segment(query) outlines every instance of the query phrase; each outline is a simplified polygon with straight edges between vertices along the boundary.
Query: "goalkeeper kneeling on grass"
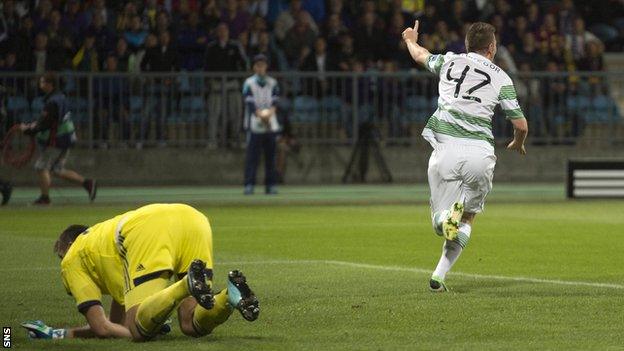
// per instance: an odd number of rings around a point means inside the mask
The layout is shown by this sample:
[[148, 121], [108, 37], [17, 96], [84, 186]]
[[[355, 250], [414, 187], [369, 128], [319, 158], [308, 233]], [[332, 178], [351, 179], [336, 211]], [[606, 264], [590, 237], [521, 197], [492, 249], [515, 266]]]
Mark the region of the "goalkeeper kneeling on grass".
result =
[[75, 171], [65, 169], [64, 165], [70, 149], [76, 141], [75, 127], [71, 119], [71, 114], [65, 96], [58, 88], [58, 79], [54, 73], [46, 73], [39, 79], [39, 87], [45, 95], [44, 100], [45, 105], [38, 121], [28, 124], [21, 124], [20, 128], [26, 135], [34, 135], [37, 141], [38, 149], [38, 156], [34, 166], [39, 176], [39, 182], [41, 193], [40, 197], [34, 201], [34, 205], [50, 205], [49, 189], [51, 185], [51, 174], [82, 185], [88, 193], [91, 202], [96, 198], [97, 186], [96, 181], [92, 179], [86, 179]]
[[[131, 211], [90, 227], [79, 225], [72, 225], [63, 232], [55, 245], [55, 251], [61, 259], [61, 273], [66, 290], [75, 298], [78, 310], [86, 317], [89, 326], [63, 329], [57, 329], [47, 326], [41, 321], [30, 321], [22, 324], [33, 338], [71, 338], [108, 337], [131, 338], [135, 341], [145, 341], [171, 329], [166, 322], [177, 307], [181, 330], [184, 334], [195, 337], [210, 334], [214, 328], [226, 321], [234, 309], [238, 309], [247, 321], [255, 321], [259, 314], [259, 302], [247, 284], [245, 276], [239, 271], [231, 271], [228, 275], [227, 288], [214, 295], [212, 288], [212, 232], [207, 218], [192, 207], [181, 204], [153, 204]], [[110, 294], [113, 299], [108, 319], [101, 304], [103, 294]]]

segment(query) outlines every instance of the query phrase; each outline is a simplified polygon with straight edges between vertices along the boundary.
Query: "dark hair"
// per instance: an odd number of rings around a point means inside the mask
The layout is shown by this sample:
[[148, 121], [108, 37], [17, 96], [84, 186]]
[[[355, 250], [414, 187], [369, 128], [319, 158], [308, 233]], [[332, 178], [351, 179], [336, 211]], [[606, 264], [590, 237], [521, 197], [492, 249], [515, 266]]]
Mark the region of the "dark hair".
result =
[[489, 46], [495, 39], [495, 27], [490, 24], [482, 22], [476, 22], [470, 26], [468, 30], [466, 35], [465, 42], [467, 52], [482, 52], [487, 50]]
[[47, 72], [43, 74], [42, 78], [46, 83], [51, 84], [55, 90], [58, 86], [58, 80], [57, 75], [53, 72]]
[[54, 252], [60, 256], [66, 252], [79, 235], [85, 232], [88, 228], [87, 226], [74, 224], [69, 226], [63, 231], [54, 245]]

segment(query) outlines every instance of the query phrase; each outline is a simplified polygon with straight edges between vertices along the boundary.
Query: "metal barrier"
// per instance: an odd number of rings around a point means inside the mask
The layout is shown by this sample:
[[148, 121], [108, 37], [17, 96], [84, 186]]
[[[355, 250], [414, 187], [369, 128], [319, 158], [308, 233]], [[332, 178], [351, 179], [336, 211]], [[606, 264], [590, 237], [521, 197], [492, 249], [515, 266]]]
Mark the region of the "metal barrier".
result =
[[[61, 87], [68, 97], [73, 118], [77, 126], [80, 147], [165, 146], [191, 147], [198, 146], [225, 147], [242, 145], [245, 136], [242, 130], [243, 108], [241, 89], [243, 80], [251, 73], [219, 73], [190, 72], [125, 74], [64, 72], [59, 74]], [[281, 96], [278, 113], [287, 131], [304, 143], [333, 144], [355, 144], [360, 123], [370, 122], [377, 126], [378, 137], [387, 143], [412, 143], [420, 139], [420, 131], [437, 106], [437, 78], [425, 72], [377, 72], [355, 73], [278, 72], [270, 74], [280, 82]], [[531, 72], [513, 77], [520, 102], [530, 125], [530, 142], [536, 145], [587, 143], [624, 143], [623, 121], [618, 106], [624, 99], [624, 72], [600, 72], [566, 73]], [[43, 105], [43, 100], [37, 88], [37, 75], [33, 73], [4, 73], [0, 74], [0, 84], [6, 93], [3, 103], [9, 123], [37, 120]], [[503, 143], [513, 135], [511, 127], [498, 110], [491, 126], [498, 143]]]

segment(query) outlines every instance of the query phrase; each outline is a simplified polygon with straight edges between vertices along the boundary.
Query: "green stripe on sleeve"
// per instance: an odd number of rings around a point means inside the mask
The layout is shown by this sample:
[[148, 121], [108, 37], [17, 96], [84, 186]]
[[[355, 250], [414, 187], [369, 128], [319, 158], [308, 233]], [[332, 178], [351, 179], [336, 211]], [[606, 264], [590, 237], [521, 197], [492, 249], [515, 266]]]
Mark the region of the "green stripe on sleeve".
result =
[[507, 119], [518, 119], [525, 118], [525, 117], [520, 107], [517, 109], [507, 110], [503, 110], [504, 113]]
[[513, 85], [509, 85], [501, 87], [498, 98], [500, 100], [512, 100], [517, 98], [517, 95], [515, 89]]

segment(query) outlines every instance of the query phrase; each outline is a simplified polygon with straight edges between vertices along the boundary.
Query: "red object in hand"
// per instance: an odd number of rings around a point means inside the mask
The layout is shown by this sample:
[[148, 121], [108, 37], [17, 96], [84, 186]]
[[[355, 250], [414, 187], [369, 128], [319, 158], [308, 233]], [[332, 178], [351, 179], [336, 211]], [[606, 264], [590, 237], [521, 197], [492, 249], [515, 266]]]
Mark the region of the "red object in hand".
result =
[[35, 141], [34, 136], [28, 136], [24, 135], [20, 128], [19, 124], [12, 127], [7, 133], [2, 143], [2, 162], [15, 168], [20, 168], [27, 164], [33, 157], [35, 149]]

